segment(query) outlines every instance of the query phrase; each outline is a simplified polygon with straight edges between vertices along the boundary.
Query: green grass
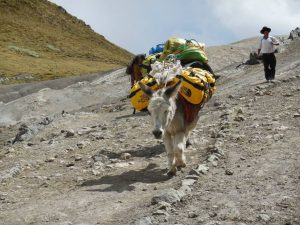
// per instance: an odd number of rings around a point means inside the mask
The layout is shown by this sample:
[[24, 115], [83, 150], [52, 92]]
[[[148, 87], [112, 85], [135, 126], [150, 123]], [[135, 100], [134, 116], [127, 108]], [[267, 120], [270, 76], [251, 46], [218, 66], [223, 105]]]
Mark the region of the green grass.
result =
[[35, 80], [46, 80], [75, 75], [102, 72], [120, 68], [126, 66], [133, 56], [131, 53], [115, 45], [107, 40], [101, 35], [96, 33], [86, 24], [82, 21], [71, 15], [62, 11], [57, 5], [46, 0], [0, 0], [0, 74], [8, 78], [13, 82], [16, 82], [13, 78], [20, 74], [31, 74]]

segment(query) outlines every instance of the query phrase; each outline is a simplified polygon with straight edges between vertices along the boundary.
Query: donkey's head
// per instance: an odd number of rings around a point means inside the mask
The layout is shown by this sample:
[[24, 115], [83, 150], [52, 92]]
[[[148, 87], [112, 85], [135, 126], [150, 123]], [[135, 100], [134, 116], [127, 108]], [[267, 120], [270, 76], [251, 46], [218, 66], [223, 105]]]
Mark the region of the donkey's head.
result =
[[139, 84], [142, 90], [150, 99], [148, 110], [150, 113], [153, 121], [154, 127], [152, 132], [156, 139], [162, 138], [164, 134], [166, 129], [171, 123], [174, 117], [176, 109], [176, 104], [175, 99], [180, 89], [181, 79], [176, 85], [162, 89], [155, 92], [153, 91], [147, 86], [139, 82]]

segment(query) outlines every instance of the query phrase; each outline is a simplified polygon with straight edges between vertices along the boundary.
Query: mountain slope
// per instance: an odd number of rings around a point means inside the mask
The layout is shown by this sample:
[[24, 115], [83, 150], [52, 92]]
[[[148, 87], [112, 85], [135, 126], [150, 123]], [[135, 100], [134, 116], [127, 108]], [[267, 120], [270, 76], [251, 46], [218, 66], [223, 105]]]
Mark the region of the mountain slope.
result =
[[106, 71], [124, 66], [130, 59], [132, 55], [127, 51], [109, 42], [102, 36], [96, 33], [87, 25], [82, 21], [67, 13], [63, 8], [45, 0], [0, 0], [0, 75], [3, 80], [17, 76], [17, 80], [31, 79], [40, 80], [51, 79], [74, 74], [80, 74]]

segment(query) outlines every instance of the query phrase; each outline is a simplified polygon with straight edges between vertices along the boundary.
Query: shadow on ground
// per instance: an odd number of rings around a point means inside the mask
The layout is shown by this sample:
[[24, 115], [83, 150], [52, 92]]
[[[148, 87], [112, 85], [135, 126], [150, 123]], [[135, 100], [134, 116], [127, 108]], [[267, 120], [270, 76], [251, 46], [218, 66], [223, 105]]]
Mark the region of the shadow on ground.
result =
[[95, 192], [97, 191], [102, 192], [111, 192], [115, 191], [116, 192], [131, 191], [135, 189], [134, 183], [156, 183], [165, 181], [171, 178], [165, 174], [166, 170], [160, 168], [157, 164], [151, 163], [146, 168], [139, 170], [135, 170], [127, 171], [121, 174], [117, 175], [108, 175], [104, 176], [99, 179], [89, 180], [81, 184], [82, 188], [83, 187], [102, 186], [100, 185], [106, 186], [102, 188], [90, 189], [86, 189], [86, 191], [90, 191]]
[[[165, 152], [165, 149], [163, 144], [159, 144], [154, 146], [148, 147], [143, 147], [135, 149], [125, 151], [126, 153], [130, 153], [132, 157], [137, 157], [146, 158], [146, 159], [154, 157], [161, 154]], [[120, 157], [123, 152], [119, 152], [119, 153], [112, 151], [102, 150], [100, 151], [93, 157], [97, 156], [104, 155], [108, 157], [110, 159], [120, 158]]]

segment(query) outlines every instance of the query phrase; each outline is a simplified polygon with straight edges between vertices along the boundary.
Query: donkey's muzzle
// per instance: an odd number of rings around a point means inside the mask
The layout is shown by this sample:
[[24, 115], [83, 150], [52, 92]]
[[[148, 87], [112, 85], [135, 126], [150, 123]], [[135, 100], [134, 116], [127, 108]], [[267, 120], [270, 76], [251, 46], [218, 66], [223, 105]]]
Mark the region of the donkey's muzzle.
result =
[[160, 130], [153, 130], [152, 132], [155, 138], [158, 139], [162, 138], [162, 131]]

